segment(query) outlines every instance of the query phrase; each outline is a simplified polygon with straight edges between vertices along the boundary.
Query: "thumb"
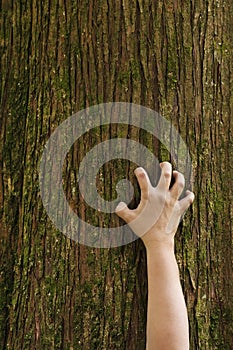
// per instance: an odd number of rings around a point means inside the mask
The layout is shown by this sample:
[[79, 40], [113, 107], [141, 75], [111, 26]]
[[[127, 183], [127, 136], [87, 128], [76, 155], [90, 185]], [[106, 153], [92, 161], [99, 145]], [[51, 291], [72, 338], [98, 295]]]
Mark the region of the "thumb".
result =
[[115, 210], [116, 214], [121, 218], [127, 222], [127, 223], [133, 220], [133, 214], [132, 210], [130, 210], [126, 204], [127, 203], [121, 202], [117, 205], [117, 206]]

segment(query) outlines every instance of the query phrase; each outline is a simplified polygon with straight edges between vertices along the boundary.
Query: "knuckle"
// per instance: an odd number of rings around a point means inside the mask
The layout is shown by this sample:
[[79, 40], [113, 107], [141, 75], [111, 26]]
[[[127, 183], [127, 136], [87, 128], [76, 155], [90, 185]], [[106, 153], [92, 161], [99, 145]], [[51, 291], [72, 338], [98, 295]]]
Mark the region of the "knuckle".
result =
[[171, 174], [172, 173], [168, 170], [165, 170], [164, 173], [164, 177], [166, 178], [170, 178]]
[[174, 196], [172, 196], [168, 194], [165, 199], [165, 200], [164, 204], [166, 208], [170, 208], [173, 207], [176, 201], [173, 197]]
[[138, 177], [141, 177], [139, 178], [144, 179], [146, 177], [144, 172], [141, 171], [137, 173]]
[[176, 199], [171, 196], [171, 197], [168, 198], [166, 202], [168, 208], [169, 207], [170, 208], [174, 206], [176, 202]]

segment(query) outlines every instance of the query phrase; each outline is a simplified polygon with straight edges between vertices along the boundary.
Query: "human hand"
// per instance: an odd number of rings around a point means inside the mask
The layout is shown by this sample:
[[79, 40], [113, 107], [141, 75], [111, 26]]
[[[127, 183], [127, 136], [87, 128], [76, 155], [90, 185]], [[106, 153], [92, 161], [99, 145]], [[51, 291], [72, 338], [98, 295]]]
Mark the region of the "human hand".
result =
[[[137, 208], [131, 211], [124, 202], [120, 202], [116, 208], [116, 214], [124, 220], [131, 228], [137, 236], [141, 237], [146, 247], [153, 244], [173, 242], [181, 217], [186, 210], [194, 200], [194, 194], [190, 191], [186, 191], [186, 196], [180, 200], [179, 198], [184, 188], [185, 183], [184, 176], [177, 171], [172, 171], [172, 167], [170, 163], [166, 162], [160, 163], [161, 169], [161, 175], [157, 186], [153, 187], [146, 172], [143, 168], [137, 168], [135, 172], [141, 191], [141, 199]], [[174, 184], [170, 189], [172, 174], [174, 179]]]

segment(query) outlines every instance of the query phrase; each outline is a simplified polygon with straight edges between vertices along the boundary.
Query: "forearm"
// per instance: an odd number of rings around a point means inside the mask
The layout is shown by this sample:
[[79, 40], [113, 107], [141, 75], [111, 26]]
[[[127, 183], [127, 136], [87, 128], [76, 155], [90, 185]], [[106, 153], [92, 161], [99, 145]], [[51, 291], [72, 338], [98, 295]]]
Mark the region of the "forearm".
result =
[[[172, 170], [171, 164], [167, 162], [160, 163], [161, 169], [161, 173], [159, 181], [156, 187], [153, 187], [147, 174], [144, 169], [138, 167], [135, 171], [141, 191], [141, 199], [137, 208], [131, 211], [124, 202], [120, 202], [116, 209], [117, 214], [126, 221], [135, 233], [142, 238], [147, 250], [148, 280], [148, 306], [147, 329], [147, 350], [189, 350], [189, 332], [187, 312], [179, 277], [179, 273], [174, 251], [174, 237], [178, 227], [180, 219], [185, 211], [194, 200], [194, 195], [191, 191], [186, 191], [186, 195], [181, 200], [180, 197], [184, 189], [185, 182], [184, 177], [181, 173]], [[174, 182], [171, 187], [172, 175]]]
[[185, 350], [189, 349], [188, 319], [186, 307], [180, 281], [178, 268], [174, 252], [174, 245], [172, 241], [170, 244], [166, 243], [159, 243], [147, 246], [148, 283], [148, 305], [147, 328], [147, 350]]

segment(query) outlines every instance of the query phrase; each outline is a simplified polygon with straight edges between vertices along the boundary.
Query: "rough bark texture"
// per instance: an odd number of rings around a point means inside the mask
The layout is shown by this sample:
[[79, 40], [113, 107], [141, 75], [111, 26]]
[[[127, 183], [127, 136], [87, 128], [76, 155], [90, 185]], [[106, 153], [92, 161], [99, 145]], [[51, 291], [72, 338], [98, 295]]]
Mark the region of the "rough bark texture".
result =
[[[119, 248], [95, 249], [80, 245], [68, 239], [55, 229], [43, 208], [39, 192], [38, 167], [45, 143], [54, 129], [71, 114], [94, 104], [113, 101], [133, 102], [155, 109], [174, 124], [190, 147], [195, 173], [195, 204], [187, 214], [177, 237], [176, 249], [189, 313], [191, 336], [191, 349], [228, 350], [233, 348], [232, 224], [233, 220], [232, 198], [233, 190], [233, 144], [232, 140], [233, 114], [233, 59], [233, 8], [231, 0], [175, 0], [171, 1], [137, 0], [68, 0], [20, 1], [0, 0], [1, 24], [1, 70], [0, 167], [0, 243], [1, 263], [0, 288], [0, 349], [83, 349], [121, 349], [140, 350], [145, 348], [145, 340], [147, 285], [145, 252], [140, 240]], [[64, 176], [68, 195], [77, 166], [87, 150], [94, 144], [119, 133], [117, 128], [96, 130], [90, 135], [84, 135], [82, 140], [73, 147], [67, 158]], [[111, 193], [115, 178], [114, 167], [126, 166], [122, 171], [132, 176], [132, 164], [108, 162], [104, 168], [104, 181], [100, 179], [100, 193]], [[151, 147], [162, 162], [169, 157], [160, 144], [138, 130], [131, 128], [120, 132]], [[91, 215], [80, 203], [80, 215], [85, 218]], [[110, 219], [101, 215], [102, 224], [107, 226]]]

